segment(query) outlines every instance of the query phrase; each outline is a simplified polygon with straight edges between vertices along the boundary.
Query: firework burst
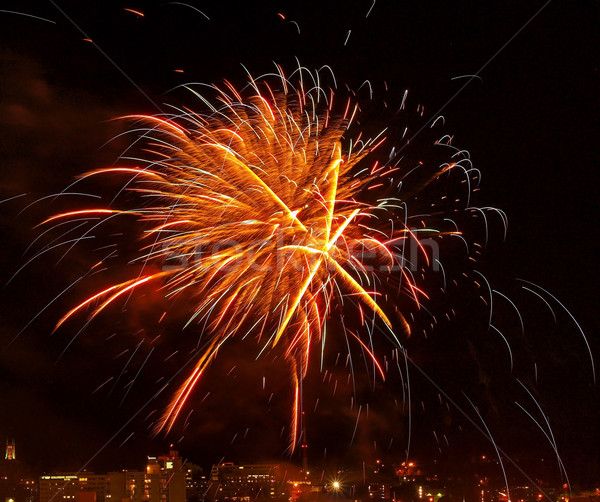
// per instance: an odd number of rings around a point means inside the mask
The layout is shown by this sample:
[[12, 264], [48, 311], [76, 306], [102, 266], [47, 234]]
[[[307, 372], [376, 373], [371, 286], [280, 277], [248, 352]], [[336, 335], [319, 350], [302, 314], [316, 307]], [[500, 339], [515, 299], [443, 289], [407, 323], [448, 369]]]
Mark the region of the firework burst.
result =
[[[398, 190], [406, 176], [393, 155], [382, 164], [368, 157], [385, 141], [382, 134], [369, 139], [350, 132], [359, 107], [351, 99], [334, 105], [334, 90], [319, 85], [320, 75], [301, 69], [287, 79], [280, 70], [278, 75], [252, 80], [242, 92], [227, 82], [220, 88], [212, 86], [213, 100], [206, 99], [190, 87], [210, 112], [202, 114], [186, 109], [174, 109], [173, 113], [156, 116], [134, 115], [127, 118], [141, 124], [145, 154], [131, 164], [89, 172], [81, 177], [89, 180], [103, 175], [127, 180], [124, 188], [141, 204], [130, 209], [99, 207], [62, 212], [45, 220], [44, 225], [87, 222], [86, 235], [111, 219], [132, 214], [145, 230], [134, 273], [126, 280], [98, 291], [68, 311], [57, 323], [56, 328], [87, 311], [88, 323], [117, 300], [126, 300], [133, 291], [152, 286], [169, 298], [192, 297], [194, 306], [186, 325], [197, 325], [208, 340], [195, 365], [156, 425], [156, 431], [171, 430], [199, 379], [225, 342], [235, 337], [255, 336], [264, 351], [280, 346], [291, 369], [295, 392], [291, 446], [297, 444], [299, 386], [309, 367], [311, 349], [323, 341], [327, 320], [339, 318], [346, 334], [368, 354], [384, 380], [385, 374], [367, 338], [345, 325], [343, 316], [349, 305], [357, 319], [381, 323], [390, 330], [408, 337], [411, 327], [395, 303], [398, 293], [409, 296], [417, 307], [427, 295], [415, 278], [418, 267], [440, 264], [423, 245], [423, 238], [462, 235], [450, 219], [450, 228], [430, 227], [421, 214], [414, 223]], [[462, 151], [451, 150], [455, 161], [444, 163], [421, 182], [421, 189], [448, 171], [458, 170], [470, 192], [478, 177]], [[441, 209], [430, 220], [444, 221]], [[449, 137], [441, 143], [451, 148]], [[417, 249], [409, 257], [408, 246]]]

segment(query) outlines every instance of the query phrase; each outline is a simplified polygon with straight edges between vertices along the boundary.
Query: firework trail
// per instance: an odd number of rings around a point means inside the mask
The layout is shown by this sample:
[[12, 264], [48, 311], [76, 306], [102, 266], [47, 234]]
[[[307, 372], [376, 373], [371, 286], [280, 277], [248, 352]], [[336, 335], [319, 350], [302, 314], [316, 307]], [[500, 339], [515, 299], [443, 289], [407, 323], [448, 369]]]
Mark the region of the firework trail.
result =
[[[108, 176], [127, 181], [124, 188], [140, 204], [133, 208], [94, 207], [63, 212], [46, 219], [43, 225], [87, 224], [84, 238], [110, 220], [133, 215], [144, 230], [141, 247], [130, 278], [98, 291], [68, 311], [57, 323], [56, 328], [87, 311], [87, 323], [118, 300], [125, 301], [134, 291], [151, 286], [171, 299], [192, 298], [194, 307], [186, 323], [198, 325], [209, 340], [189, 375], [174, 396], [154, 430], [171, 430], [204, 371], [225, 343], [235, 337], [255, 337], [263, 351], [278, 347], [288, 361], [296, 394], [293, 412], [291, 446], [296, 445], [300, 408], [299, 388], [311, 361], [311, 349], [322, 341], [327, 320], [344, 315], [350, 305], [353, 315], [365, 325], [377, 321], [388, 328], [391, 337], [410, 335], [410, 325], [395, 303], [399, 293], [409, 297], [418, 308], [427, 295], [417, 283], [416, 261], [436, 267], [422, 240], [452, 235], [464, 239], [454, 222], [440, 208], [431, 220], [445, 225], [429, 226], [424, 215], [410, 217], [399, 189], [408, 174], [399, 167], [394, 154], [382, 165], [367, 158], [385, 141], [382, 134], [368, 140], [360, 134], [347, 138], [359, 107], [350, 99], [341, 103], [336, 114], [333, 90], [320, 86], [320, 75], [301, 68], [287, 78], [278, 66], [278, 74], [256, 79], [249, 77], [249, 85], [241, 92], [227, 82], [220, 88], [211, 85], [212, 101], [189, 87], [210, 111], [204, 114], [174, 107], [172, 114], [156, 116], [133, 115], [127, 118], [141, 125], [145, 155], [133, 164], [97, 170], [82, 175], [82, 180]], [[455, 161], [444, 163], [420, 182], [420, 190], [451, 170], [459, 172], [469, 195], [479, 178], [464, 153], [451, 147], [448, 136], [439, 143], [447, 147]], [[346, 328], [346, 337], [357, 340], [362, 350], [371, 357], [382, 378], [386, 378], [368, 338]], [[409, 256], [408, 247], [418, 250]]]

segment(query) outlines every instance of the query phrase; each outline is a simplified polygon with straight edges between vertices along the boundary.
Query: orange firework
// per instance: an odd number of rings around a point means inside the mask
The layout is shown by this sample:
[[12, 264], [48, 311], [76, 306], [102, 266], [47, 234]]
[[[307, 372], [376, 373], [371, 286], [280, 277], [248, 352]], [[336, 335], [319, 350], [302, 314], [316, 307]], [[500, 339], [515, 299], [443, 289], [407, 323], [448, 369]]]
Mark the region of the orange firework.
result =
[[[157, 283], [169, 298], [185, 295], [195, 301], [188, 323], [203, 323], [211, 337], [206, 350], [199, 354], [196, 365], [172, 399], [155, 430], [171, 429], [203, 372], [225, 342], [239, 334], [254, 334], [264, 349], [281, 344], [292, 371], [295, 392], [292, 449], [297, 437], [299, 386], [308, 369], [311, 348], [321, 339], [326, 322], [334, 312], [343, 313], [342, 302], [352, 302], [362, 320], [373, 316], [389, 328], [398, 326], [407, 335], [411, 328], [397, 308], [385, 313], [377, 286], [392, 281], [417, 302], [427, 295], [415, 284], [404, 253], [405, 241], [417, 242], [422, 259], [429, 259], [419, 240], [421, 235], [460, 234], [456, 231], [444, 232], [409, 228], [406, 217], [397, 215], [403, 203], [397, 196], [398, 166], [371, 164], [364, 158], [384, 142], [381, 135], [370, 139], [345, 137], [358, 109], [349, 99], [338, 116], [333, 113], [333, 91], [320, 88], [318, 75], [300, 69], [293, 84], [281, 74], [276, 78], [250, 79], [248, 88], [241, 93], [227, 82], [221, 90], [215, 86], [216, 100], [201, 98], [211, 112], [202, 115], [185, 109], [169, 116], [129, 116], [147, 126], [143, 135], [149, 156], [137, 166], [100, 169], [83, 176], [114, 175], [131, 177], [126, 186], [147, 203], [130, 211], [101, 208], [66, 212], [47, 219], [45, 223], [72, 218], [109, 219], [128, 213], [144, 223], [146, 244], [141, 248], [140, 261], [162, 265], [158, 273], [141, 273], [92, 295], [61, 318], [57, 327], [88, 307], [92, 319], [117, 299], [148, 283]], [[354, 332], [348, 331], [372, 358], [383, 378], [383, 372], [370, 347]], [[427, 183], [458, 165], [449, 162], [441, 166]]]

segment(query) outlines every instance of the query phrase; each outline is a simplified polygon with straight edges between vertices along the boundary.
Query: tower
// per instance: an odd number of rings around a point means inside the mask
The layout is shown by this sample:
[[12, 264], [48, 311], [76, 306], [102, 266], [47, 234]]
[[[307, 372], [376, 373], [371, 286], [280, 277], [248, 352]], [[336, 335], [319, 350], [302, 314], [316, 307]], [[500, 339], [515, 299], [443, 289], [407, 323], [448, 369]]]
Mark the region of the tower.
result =
[[13, 439], [9, 441], [7, 438], [6, 445], [5, 460], [16, 460], [16, 453], [15, 440]]
[[306, 477], [308, 473], [308, 457], [307, 453], [308, 447], [306, 435], [306, 424], [305, 413], [303, 410], [302, 415], [302, 441], [301, 445], [302, 457], [302, 467], [304, 476]]

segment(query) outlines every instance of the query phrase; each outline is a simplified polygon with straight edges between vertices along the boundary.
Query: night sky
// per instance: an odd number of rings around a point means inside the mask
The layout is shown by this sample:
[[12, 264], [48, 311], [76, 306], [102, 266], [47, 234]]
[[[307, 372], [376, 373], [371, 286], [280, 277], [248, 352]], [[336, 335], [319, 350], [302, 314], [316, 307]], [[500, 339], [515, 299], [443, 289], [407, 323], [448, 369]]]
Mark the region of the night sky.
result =
[[[289, 374], [271, 355], [254, 362], [245, 345], [235, 343], [223, 351], [194, 394], [189, 415], [170, 436], [151, 437], [149, 413], [166, 405], [169, 389], [182, 381], [184, 372], [160, 396], [152, 397], [189, 359], [199, 333], [182, 329], [176, 312], [159, 328], [155, 318], [168, 307], [159, 295], [138, 298], [100, 318], [78, 336], [79, 323], [50, 335], [55, 322], [90, 288], [82, 284], [43, 310], [51, 300], [99, 259], [92, 244], [45, 255], [18, 271], [35, 252], [27, 248], [40, 233], [34, 226], [63, 206], [49, 198], [30, 204], [65, 188], [80, 173], [114, 164], [132, 137], [118, 136], [128, 125], [113, 118], [129, 114], [152, 113], [168, 102], [201, 107], [193, 97], [172, 89], [187, 82], [246, 84], [244, 65], [254, 76], [274, 71], [274, 61], [290, 73], [299, 63], [311, 69], [331, 65], [339, 86], [357, 89], [368, 79], [373, 89], [372, 101], [362, 88], [360, 125], [371, 135], [388, 126], [391, 143], [409, 123], [413, 132], [443, 111], [443, 132], [454, 136], [454, 144], [468, 150], [483, 179], [474, 203], [503, 209], [509, 218], [507, 241], [503, 242], [500, 227], [492, 225], [489, 244], [477, 266], [495, 288], [518, 304], [526, 328], [523, 335], [511, 306], [499, 298], [495, 320], [511, 343], [516, 365], [511, 375], [505, 345], [486, 330], [487, 311], [467, 285], [446, 298], [433, 298], [430, 308], [442, 317], [453, 308], [455, 316], [423, 335], [416, 316], [417, 336], [407, 342], [411, 383], [411, 458], [439, 463], [441, 469], [474, 469], [472, 457], [495, 454], [492, 446], [459, 409], [481, 427], [472, 400], [503, 450], [530, 475], [559, 479], [555, 456], [544, 435], [515, 403], [543, 419], [517, 379], [531, 389], [548, 416], [571, 480], [586, 485], [600, 480], [600, 406], [585, 342], [572, 318], [554, 302], [557, 320], [539, 298], [522, 290], [523, 278], [548, 290], [568, 308], [586, 334], [594, 356], [600, 361], [597, 324], [598, 245], [597, 230], [599, 44], [597, 3], [490, 2], [316, 1], [205, 2], [36, 0], [31, 2], [5, 1], [0, 12], [0, 191], [1, 259], [0, 340], [0, 441], [14, 436], [20, 457], [39, 469], [77, 469], [86, 464], [97, 471], [141, 466], [146, 454], [160, 454], [174, 441], [184, 456], [206, 467], [222, 458], [242, 462], [286, 459], [291, 391]], [[356, 466], [377, 458], [404, 459], [408, 438], [408, 417], [398, 377], [371, 388], [372, 371], [358, 360], [356, 396], [361, 415], [356, 433], [357, 406], [350, 408], [351, 388], [346, 382], [344, 343], [331, 341], [322, 372], [317, 360], [304, 386], [311, 463], [325, 467], [345, 463]], [[427, 127], [406, 156], [427, 158], [435, 135]], [[395, 115], [406, 89], [409, 93], [405, 112]], [[124, 249], [135, 230], [121, 229]], [[390, 353], [392, 346], [382, 340], [381, 353]], [[146, 340], [162, 335], [152, 347]], [[334, 380], [342, 382], [333, 397]]]

